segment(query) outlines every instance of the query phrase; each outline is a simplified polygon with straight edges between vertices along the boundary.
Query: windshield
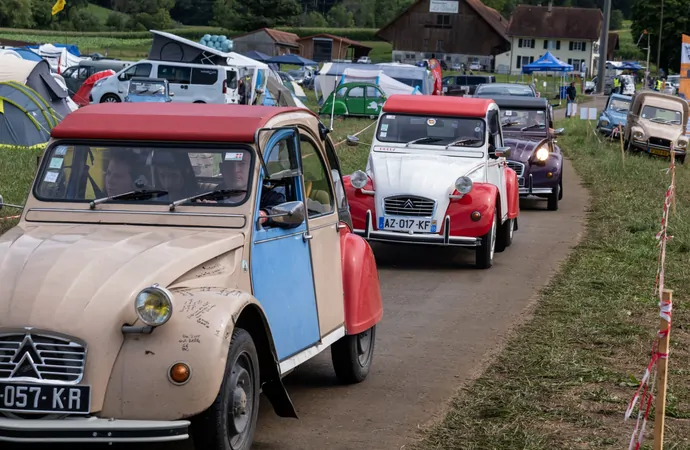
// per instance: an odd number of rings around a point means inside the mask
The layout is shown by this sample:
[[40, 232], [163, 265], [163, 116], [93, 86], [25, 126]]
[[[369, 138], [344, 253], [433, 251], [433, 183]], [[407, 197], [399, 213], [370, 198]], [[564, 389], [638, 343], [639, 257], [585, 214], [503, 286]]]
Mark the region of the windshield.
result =
[[222, 199], [223, 203], [241, 204], [247, 199], [255, 153], [244, 147], [238, 147], [229, 149], [162, 146], [158, 147], [127, 147], [118, 145], [102, 146], [76, 145], [54, 145], [46, 152], [34, 193], [39, 200], [85, 202], [130, 193], [122, 198], [112, 199], [118, 202], [156, 204], [167, 204], [199, 194], [221, 189], [237, 193]]
[[648, 120], [659, 123], [672, 124], [681, 124], [681, 120], [682, 116], [681, 112], [649, 105], [645, 105], [642, 110], [641, 117]]
[[545, 124], [545, 119], [546, 117], [545, 110], [529, 109], [500, 109], [500, 115], [502, 128], [507, 131], [518, 131], [528, 126], [530, 131], [546, 131]]
[[523, 86], [517, 84], [509, 86], [494, 86], [488, 85], [479, 87], [476, 92], [476, 95], [482, 94], [495, 95], [522, 96], [531, 97], [535, 97], [533, 90], [527, 86]]
[[631, 102], [626, 100], [620, 99], [612, 99], [609, 105], [609, 108], [618, 112], [627, 112], [631, 106]]
[[165, 95], [165, 87], [164, 83], [156, 82], [130, 81], [129, 89], [129, 93], [137, 95], [144, 95], [148, 96]]
[[399, 143], [406, 144], [415, 141], [419, 144], [438, 146], [444, 146], [461, 140], [465, 141], [454, 145], [466, 147], [481, 147], [485, 140], [485, 123], [483, 119], [434, 116], [400, 115], [386, 114], [381, 117], [377, 134], [377, 139], [382, 142]]

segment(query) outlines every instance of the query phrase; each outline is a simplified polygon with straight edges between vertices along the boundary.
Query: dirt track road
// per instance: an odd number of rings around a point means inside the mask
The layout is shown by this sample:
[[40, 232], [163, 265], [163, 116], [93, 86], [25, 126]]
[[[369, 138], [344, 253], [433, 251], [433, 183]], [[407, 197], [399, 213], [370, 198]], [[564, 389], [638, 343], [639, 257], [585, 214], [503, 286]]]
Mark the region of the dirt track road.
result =
[[[384, 318], [378, 329], [373, 369], [366, 381], [358, 385], [345, 387], [336, 385], [328, 350], [299, 368], [284, 380], [300, 416], [300, 420], [278, 418], [263, 398], [254, 449], [260, 450], [325, 450], [358, 449], [397, 450], [415, 438], [418, 429], [442, 414], [446, 404], [459, 386], [481, 373], [492, 354], [499, 350], [515, 324], [522, 320], [535, 300], [535, 293], [545, 284], [583, 232], [587, 198], [570, 163], [566, 161], [564, 176], [564, 197], [557, 212], [545, 211], [545, 202], [522, 201], [522, 209], [513, 245], [504, 252], [496, 255], [494, 267], [488, 270], [473, 269], [473, 252], [405, 246], [375, 246], [384, 301]], [[179, 450], [191, 448], [187, 443], [141, 446], [142, 450]], [[601, 108], [601, 100], [587, 106]], [[138, 450], [140, 446], [127, 446], [128, 450]]]

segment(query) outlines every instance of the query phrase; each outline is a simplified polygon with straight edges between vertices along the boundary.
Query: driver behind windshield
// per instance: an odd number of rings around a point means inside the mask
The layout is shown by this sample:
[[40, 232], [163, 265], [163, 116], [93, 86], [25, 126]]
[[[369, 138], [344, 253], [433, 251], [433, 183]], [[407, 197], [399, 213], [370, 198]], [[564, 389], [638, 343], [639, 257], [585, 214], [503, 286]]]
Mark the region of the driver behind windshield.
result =
[[168, 191], [168, 195], [158, 197], [158, 201], [174, 201], [194, 195], [198, 193], [195, 175], [188, 156], [185, 152], [178, 152], [179, 154], [169, 151], [156, 151], [153, 156], [152, 160], [152, 164], [156, 189]]
[[132, 191], [135, 187], [134, 185], [136, 161], [133, 153], [127, 150], [110, 151], [110, 157], [104, 175], [104, 185], [106, 196], [113, 196]]

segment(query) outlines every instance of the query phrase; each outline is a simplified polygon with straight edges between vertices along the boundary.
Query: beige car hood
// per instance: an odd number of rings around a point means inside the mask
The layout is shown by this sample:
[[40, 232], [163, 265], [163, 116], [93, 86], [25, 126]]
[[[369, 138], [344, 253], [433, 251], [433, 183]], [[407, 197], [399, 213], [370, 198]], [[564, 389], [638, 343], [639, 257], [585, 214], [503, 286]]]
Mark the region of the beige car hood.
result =
[[193, 230], [180, 228], [94, 225], [62, 225], [28, 226], [17, 226], [0, 237], [0, 327], [22, 327], [29, 326], [63, 333], [84, 339], [88, 343], [97, 336], [114, 332], [119, 334], [123, 324], [136, 322], [133, 299], [140, 290], [154, 283], [165, 287], [190, 270], [213, 258], [243, 245], [244, 237], [241, 233], [224, 231]]
[[679, 125], [669, 125], [657, 123], [647, 120], [640, 120], [636, 125], [640, 127], [644, 130], [646, 137], [657, 137], [671, 140], [675, 143], [679, 137], [683, 135], [686, 127]]

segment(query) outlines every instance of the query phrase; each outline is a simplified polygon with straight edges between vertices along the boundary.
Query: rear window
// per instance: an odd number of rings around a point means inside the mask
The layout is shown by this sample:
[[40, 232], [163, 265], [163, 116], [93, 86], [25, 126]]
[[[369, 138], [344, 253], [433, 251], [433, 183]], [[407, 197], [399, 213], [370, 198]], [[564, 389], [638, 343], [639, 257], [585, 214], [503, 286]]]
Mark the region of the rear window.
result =
[[192, 71], [192, 75], [191, 80], [192, 84], [203, 85], [213, 85], [217, 82], [218, 78], [218, 69], [211, 69], [193, 68]]
[[502, 95], [513, 96], [518, 96], [535, 97], [535, 93], [530, 87], [523, 85], [515, 84], [507, 86], [506, 85], [500, 86], [502, 85], [497, 86], [495, 85], [487, 84], [478, 88], [476, 94]]
[[189, 84], [191, 80], [191, 68], [183, 66], [177, 66], [159, 65], [158, 70], [158, 77], [167, 79], [170, 83], [185, 84]]

